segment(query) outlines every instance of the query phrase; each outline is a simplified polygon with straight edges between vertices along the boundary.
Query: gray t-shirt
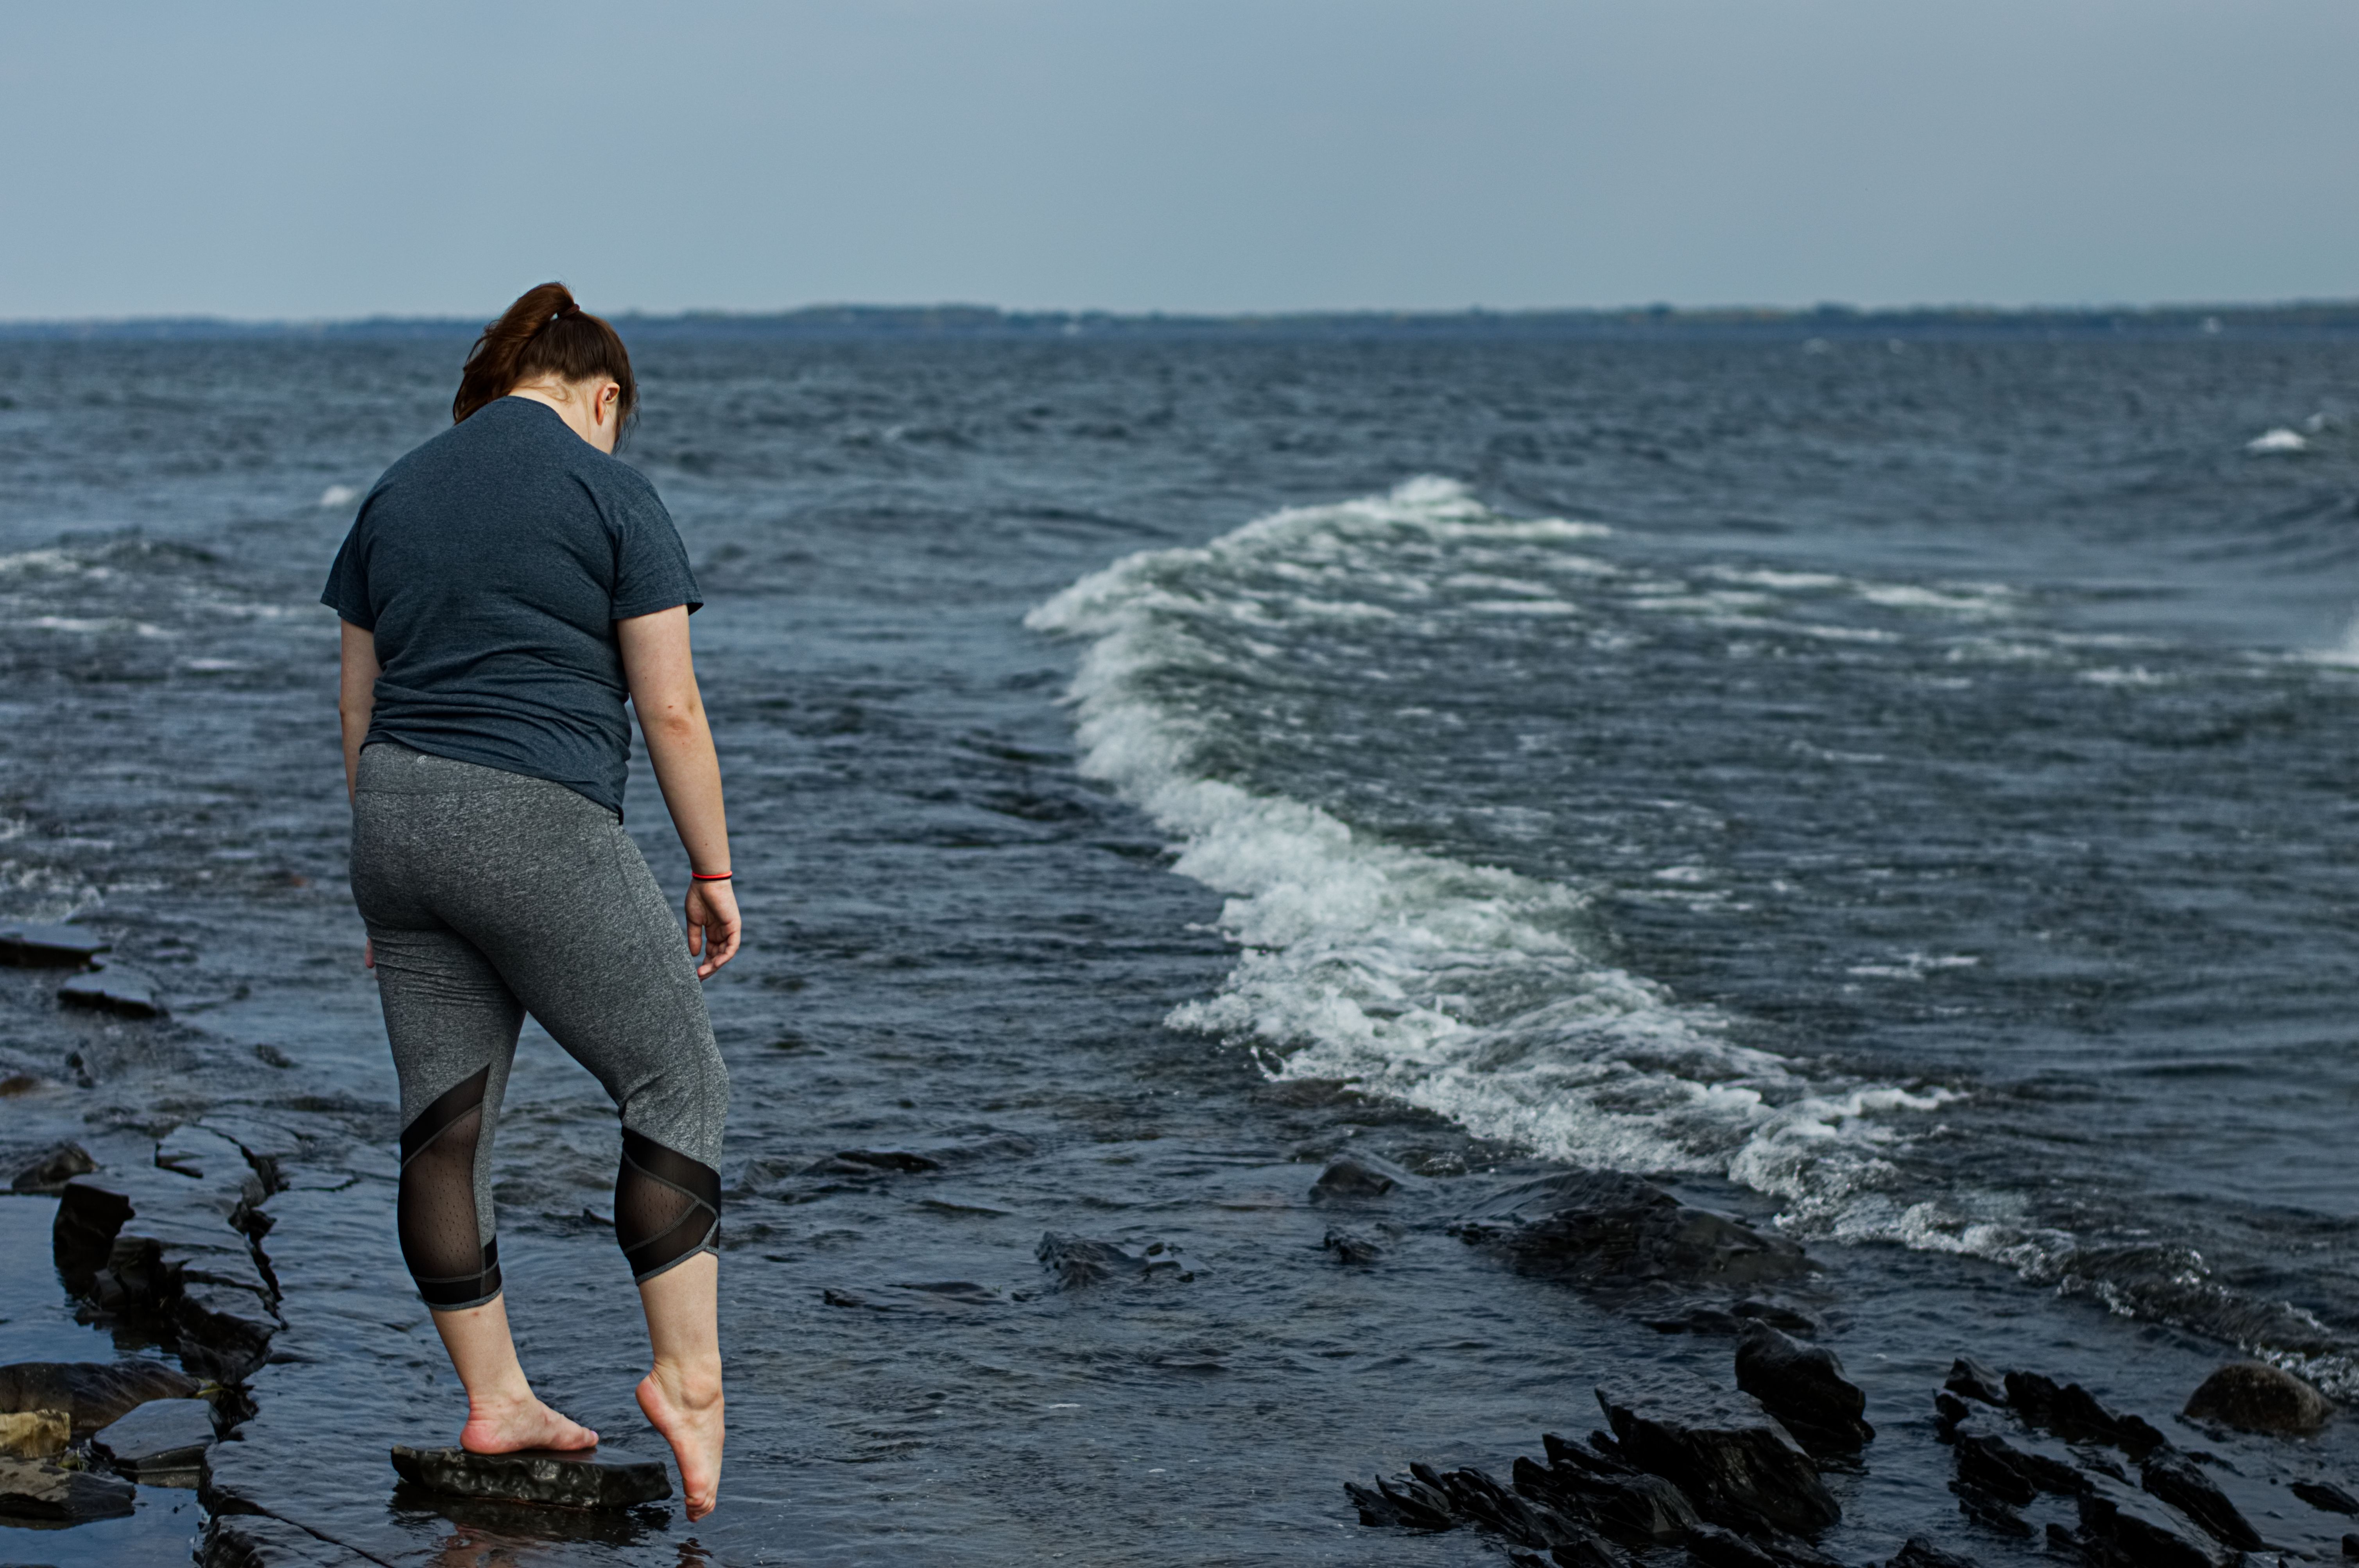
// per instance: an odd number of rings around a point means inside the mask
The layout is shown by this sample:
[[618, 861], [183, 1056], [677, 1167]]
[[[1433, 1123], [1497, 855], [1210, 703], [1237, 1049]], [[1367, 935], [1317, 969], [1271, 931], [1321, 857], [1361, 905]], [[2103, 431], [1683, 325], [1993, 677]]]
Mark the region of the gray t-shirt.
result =
[[389, 468], [365, 499], [332, 568], [321, 600], [344, 620], [374, 633], [381, 671], [368, 741], [393, 741], [424, 752], [560, 783], [620, 814], [632, 736], [614, 622], [685, 604], [692, 612], [702, 601], [678, 532], [652, 487], [636, 470], [584, 442], [550, 406], [522, 397], [503, 397], [413, 450]]

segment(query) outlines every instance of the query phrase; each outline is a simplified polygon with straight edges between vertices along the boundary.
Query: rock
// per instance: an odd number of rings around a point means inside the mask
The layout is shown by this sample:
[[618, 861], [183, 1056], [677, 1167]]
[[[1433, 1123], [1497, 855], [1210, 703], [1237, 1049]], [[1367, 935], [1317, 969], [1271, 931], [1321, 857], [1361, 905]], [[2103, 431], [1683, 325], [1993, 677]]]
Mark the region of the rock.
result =
[[52, 1458], [63, 1451], [71, 1440], [71, 1416], [62, 1410], [32, 1410], [0, 1414], [0, 1454], [20, 1458], [38, 1459]]
[[78, 1144], [63, 1141], [17, 1171], [11, 1181], [11, 1191], [19, 1194], [53, 1195], [61, 1193], [66, 1184], [74, 1176], [97, 1171], [96, 1161]]
[[2266, 1545], [2260, 1535], [2190, 1456], [2167, 1444], [2150, 1453], [2141, 1464], [2142, 1489], [2181, 1511], [2219, 1541], [2241, 1551], [2259, 1551]]
[[1692, 1378], [1668, 1374], [1615, 1381], [1596, 1390], [1622, 1454], [1631, 1464], [1676, 1484], [1706, 1519], [1743, 1531], [1763, 1525], [1795, 1533], [1810, 1533], [1837, 1523], [1842, 1514], [1810, 1459], [1781, 1425], [1749, 1395], [1725, 1393]]
[[89, 965], [113, 944], [84, 927], [63, 925], [11, 924], [0, 926], [0, 965], [41, 968], [80, 968]]
[[919, 1173], [939, 1170], [942, 1162], [928, 1154], [910, 1149], [843, 1150], [812, 1163], [802, 1171], [801, 1174], [872, 1176], [894, 1173]]
[[2290, 1490], [2302, 1500], [2321, 1510], [2359, 1516], [2359, 1498], [2333, 1483], [2320, 1481], [2298, 1481], [2291, 1484]]
[[1776, 1559], [1745, 1540], [1723, 1529], [1707, 1526], [1695, 1530], [1686, 1541], [1690, 1562], [1704, 1568], [1780, 1568]]
[[1347, 1152], [1332, 1157], [1310, 1187], [1310, 1195], [1314, 1203], [1379, 1197], [1409, 1180], [1407, 1172], [1374, 1155]]
[[1036, 1258], [1055, 1276], [1058, 1288], [1070, 1289], [1123, 1279], [1152, 1278], [1168, 1275], [1184, 1282], [1195, 1278], [1175, 1249], [1159, 1240], [1138, 1247], [1048, 1231], [1036, 1249]]
[[1386, 1249], [1381, 1242], [1364, 1234], [1332, 1227], [1322, 1238], [1321, 1247], [1343, 1263], [1365, 1265], [1375, 1262], [1385, 1255]]
[[1874, 1428], [1863, 1419], [1866, 1396], [1844, 1378], [1840, 1359], [1828, 1348], [1803, 1345], [1765, 1322], [1748, 1327], [1735, 1355], [1735, 1371], [1738, 1387], [1758, 1400], [1807, 1451], [1819, 1458], [1855, 1453], [1875, 1436]]
[[1978, 1568], [1973, 1561], [1941, 1550], [1924, 1537], [1910, 1537], [1899, 1552], [1888, 1562], [1887, 1568]]
[[173, 1306], [172, 1322], [179, 1334], [182, 1363], [222, 1382], [240, 1382], [263, 1364], [280, 1324], [259, 1294], [236, 1285], [201, 1281], [186, 1282]]
[[216, 1439], [212, 1404], [201, 1399], [156, 1400], [138, 1406], [95, 1433], [91, 1440], [92, 1451], [127, 1476], [145, 1485], [196, 1487], [204, 1454]]
[[2089, 1478], [2069, 1460], [2040, 1453], [1990, 1432], [1967, 1432], [1956, 1437], [1954, 1453], [1959, 1486], [2014, 1507], [2025, 1507], [2042, 1492], [2069, 1497], [2079, 1496], [2090, 1487]]
[[2212, 1544], [2202, 1532], [2156, 1501], [2114, 1483], [2098, 1480], [2078, 1498], [2082, 1545], [2094, 1541], [2112, 1552], [2114, 1559], [2144, 1568], [2226, 1568], [2231, 1556]]
[[2114, 1446], [2138, 1461], [2167, 1442], [2161, 1433], [2138, 1416], [2115, 1413], [2078, 1384], [2060, 1385], [2038, 1374], [2010, 1371], [2004, 1378], [2011, 1406], [2029, 1423], [2046, 1429], [2068, 1443], [2099, 1443]]
[[242, 1513], [215, 1516], [207, 1530], [201, 1559], [202, 1568], [377, 1568], [376, 1561], [314, 1535], [298, 1526], [267, 1515]]
[[59, 987], [58, 997], [62, 1004], [107, 1011], [134, 1019], [154, 1019], [163, 1016], [167, 1011], [155, 980], [141, 971], [125, 967], [110, 965], [69, 979]]
[[[1686, 1538], [1701, 1522], [1685, 1496], [1665, 1478], [1633, 1470], [1618, 1474], [1572, 1462], [1543, 1465], [1519, 1456], [1512, 1471], [1516, 1490], [1600, 1531], [1622, 1544], [1640, 1547], [1673, 1544]], [[1553, 1456], [1562, 1443], [1551, 1433], [1546, 1439]]]
[[1411, 1477], [1390, 1482], [1378, 1476], [1374, 1492], [1348, 1481], [1343, 1487], [1357, 1508], [1362, 1524], [1375, 1527], [1394, 1527], [1430, 1531], [1445, 1531], [1456, 1527], [1459, 1521], [1445, 1492]]
[[2190, 1420], [2211, 1422], [2245, 1432], [2276, 1435], [2306, 1436], [2318, 1432], [2332, 1416], [2332, 1407], [2322, 1393], [2301, 1378], [2263, 1362], [2242, 1362], [2223, 1367], [2209, 1376], [2191, 1396], [2182, 1413]]
[[1505, 1487], [1480, 1469], [1466, 1468], [1440, 1475], [1439, 1486], [1459, 1517], [1527, 1548], [1544, 1550], [1599, 1544], [1593, 1532], [1579, 1522], [1563, 1518], [1543, 1503], [1537, 1503]]
[[211, 1133], [184, 1141], [179, 1152], [191, 1167], [168, 1166], [74, 1177], [61, 1194], [52, 1235], [55, 1262], [69, 1290], [108, 1313], [134, 1317], [177, 1334], [185, 1360], [192, 1357], [205, 1374], [234, 1380], [259, 1365], [277, 1329], [275, 1281], [265, 1273], [249, 1238], [266, 1228], [259, 1206], [266, 1195], [262, 1181], [232, 1143]]
[[111, 1363], [28, 1362], [0, 1366], [0, 1411], [56, 1410], [67, 1412], [76, 1440], [109, 1425], [135, 1407], [150, 1400], [188, 1399], [198, 1393], [198, 1385], [184, 1374], [156, 1362], [136, 1358]]
[[47, 1522], [78, 1523], [128, 1515], [134, 1511], [136, 1489], [131, 1484], [111, 1476], [65, 1467], [41, 1460], [0, 1457], [0, 1517]]
[[2004, 1408], [2009, 1402], [2003, 1378], [1985, 1365], [1971, 1357], [1960, 1357], [1953, 1361], [1951, 1369], [1942, 1387], [1950, 1392], [1990, 1405]]
[[2359, 1534], [2347, 1533], [2342, 1538], [2341, 1546], [2342, 1555], [2347, 1558], [2359, 1558]]
[[1657, 1283], [1740, 1287], [1803, 1275], [1810, 1267], [1800, 1248], [1786, 1238], [1764, 1235], [1737, 1220], [1681, 1204], [1669, 1193], [1638, 1178], [1611, 1172], [1576, 1172], [1541, 1179], [1499, 1193], [1451, 1229], [1463, 1240], [1501, 1249], [1518, 1271], [1601, 1288], [1624, 1288]]
[[611, 1511], [663, 1500], [672, 1495], [668, 1472], [659, 1461], [639, 1459], [597, 1449], [575, 1453], [529, 1451], [495, 1455], [474, 1454], [455, 1446], [429, 1449], [396, 1446], [391, 1451], [392, 1465], [403, 1482], [446, 1496]]

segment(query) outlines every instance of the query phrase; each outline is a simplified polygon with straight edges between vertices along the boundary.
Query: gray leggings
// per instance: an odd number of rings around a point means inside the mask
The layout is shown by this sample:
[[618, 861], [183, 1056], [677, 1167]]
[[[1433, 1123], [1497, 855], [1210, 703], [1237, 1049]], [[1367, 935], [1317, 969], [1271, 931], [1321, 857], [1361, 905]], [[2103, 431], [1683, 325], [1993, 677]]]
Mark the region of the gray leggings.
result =
[[401, 1091], [402, 1161], [398, 1211], [402, 1250], [424, 1301], [439, 1311], [488, 1303], [501, 1292], [489, 1173], [495, 1125], [522, 1022], [527, 1011], [603, 1085], [620, 1110], [623, 1146], [614, 1208], [617, 1238], [638, 1281], [717, 1246], [720, 1187], [717, 1171], [728, 1084], [681, 925], [615, 814], [561, 784], [376, 742], [361, 752], [351, 862], [353, 892], [372, 940], [383, 1009]]

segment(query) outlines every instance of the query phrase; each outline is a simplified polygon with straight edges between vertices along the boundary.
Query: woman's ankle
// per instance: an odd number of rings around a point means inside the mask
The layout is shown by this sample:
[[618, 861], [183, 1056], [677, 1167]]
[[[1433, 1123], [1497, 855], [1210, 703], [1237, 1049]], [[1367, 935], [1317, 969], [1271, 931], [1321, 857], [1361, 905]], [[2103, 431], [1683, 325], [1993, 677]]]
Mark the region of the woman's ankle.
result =
[[671, 1401], [687, 1408], [701, 1410], [721, 1402], [723, 1396], [722, 1369], [718, 1356], [677, 1362], [659, 1357], [655, 1359], [649, 1375]]

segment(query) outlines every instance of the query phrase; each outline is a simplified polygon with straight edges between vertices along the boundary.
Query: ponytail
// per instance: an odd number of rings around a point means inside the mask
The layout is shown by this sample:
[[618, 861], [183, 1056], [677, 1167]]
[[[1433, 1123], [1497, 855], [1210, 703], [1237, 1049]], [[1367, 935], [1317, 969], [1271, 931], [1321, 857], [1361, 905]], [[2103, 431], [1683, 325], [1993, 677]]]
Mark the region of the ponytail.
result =
[[582, 310], [564, 284], [549, 281], [527, 291], [479, 336], [463, 363], [462, 382], [451, 406], [455, 424], [523, 384], [549, 376], [570, 384], [598, 377], [614, 380], [621, 389], [614, 412], [625, 428], [636, 411], [636, 389], [627, 352], [616, 331], [604, 319]]

